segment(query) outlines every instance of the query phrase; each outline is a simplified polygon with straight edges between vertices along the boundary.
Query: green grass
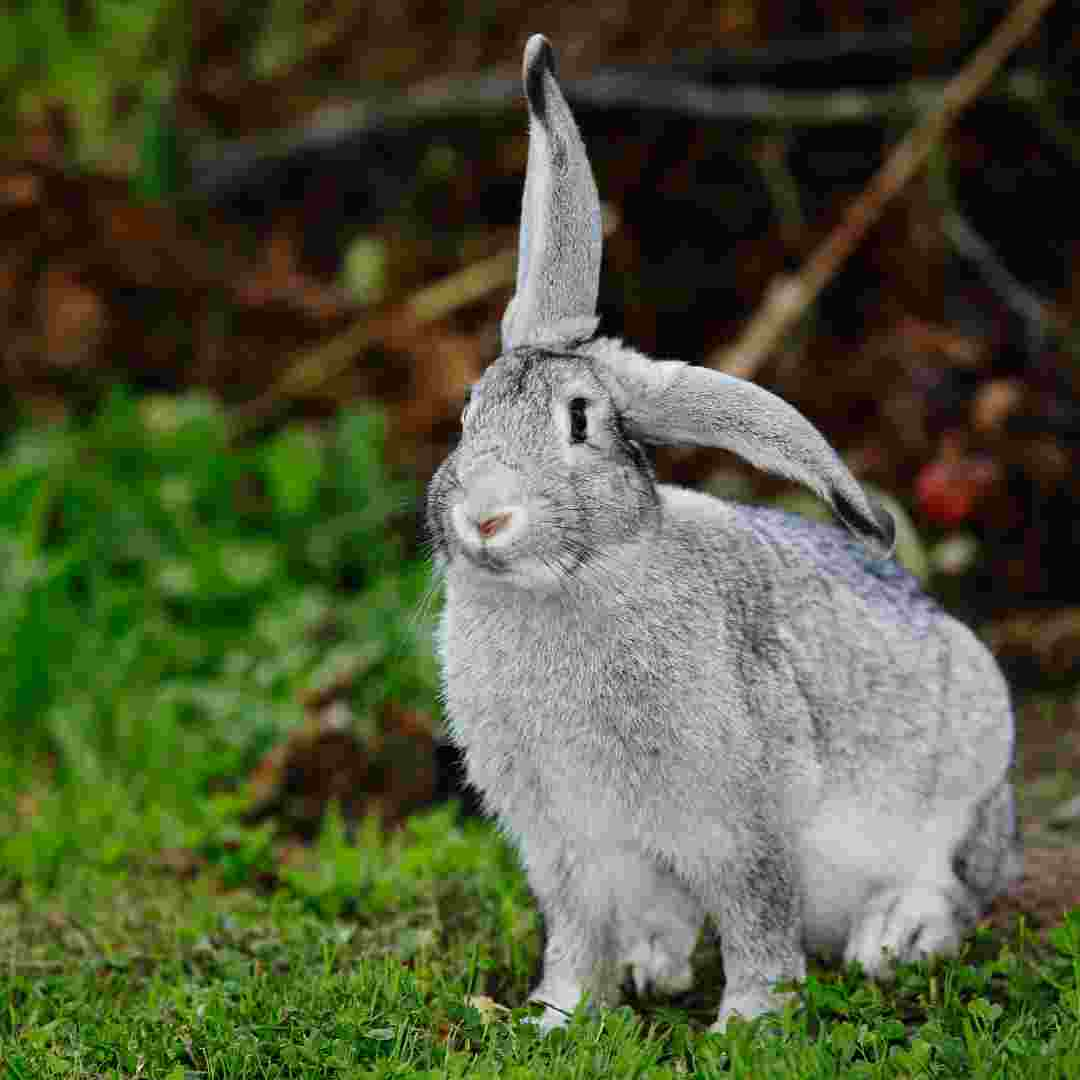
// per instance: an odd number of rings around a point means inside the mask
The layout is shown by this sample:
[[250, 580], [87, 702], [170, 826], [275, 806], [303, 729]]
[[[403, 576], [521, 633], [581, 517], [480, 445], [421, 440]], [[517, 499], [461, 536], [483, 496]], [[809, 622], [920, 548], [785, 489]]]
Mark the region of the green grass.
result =
[[346, 414], [324, 437], [290, 427], [256, 448], [229, 449], [223, 412], [205, 398], [135, 400], [117, 392], [89, 422], [16, 432], [6, 443], [0, 471], [0, 784], [37, 803], [27, 823], [13, 830], [14, 801], [0, 801], [0, 866], [16, 871], [32, 888], [51, 888], [73, 853], [107, 861], [137, 842], [148, 848], [178, 846], [193, 829], [215, 827], [221, 815], [207, 792], [229, 786], [302, 717], [297, 691], [324, 684], [339, 669], [364, 663], [349, 703], [361, 719], [387, 701], [431, 710], [437, 677], [419, 608], [429, 576], [387, 522], [410, 526], [416, 490], [381, 467], [381, 422], [371, 412]]
[[386, 703], [434, 711], [436, 678], [423, 614], [428, 572], [406, 543], [416, 489], [383, 466], [379, 417], [358, 411], [317, 432], [293, 426], [252, 447], [229, 448], [223, 412], [205, 397], [134, 399], [118, 391], [91, 417], [50, 428], [19, 427], [0, 448], [0, 1080], [46, 1077], [678, 1077], [1063, 1077], [1080, 1075], [1080, 910], [1043, 941], [1020, 925], [1011, 936], [979, 931], [956, 962], [905, 967], [892, 987], [880, 988], [851, 971], [815, 969], [786, 1014], [709, 1036], [723, 988], [717, 946], [706, 940], [695, 957], [700, 986], [675, 1001], [631, 1001], [631, 1007], [574, 1017], [568, 1029], [542, 1039], [526, 1020], [528, 987], [539, 958], [540, 924], [513, 854], [489, 825], [459, 821], [453, 807], [431, 810], [391, 835], [369, 820], [352, 833], [332, 807], [313, 846], [288, 852], [274, 825], [245, 826], [242, 780], [255, 761], [302, 718], [296, 695], [362, 658], [365, 672], [348, 694], [361, 731]]
[[[46, 906], [9, 901], [0, 906], [4, 963], [0, 975], [0, 1056], [9, 1077], [69, 1076], [254, 1077], [501, 1076], [988, 1077], [1072, 1077], [1080, 1066], [1079, 919], [1073, 920], [1052, 949], [1023, 939], [1019, 948], [995, 948], [977, 964], [970, 956], [933, 971], [911, 966], [888, 994], [850, 973], [820, 973], [803, 987], [803, 1008], [717, 1036], [702, 1033], [708, 1013], [649, 1003], [640, 1014], [626, 1007], [593, 1016], [577, 1014], [568, 1029], [543, 1038], [523, 1019], [527, 968], [535, 957], [535, 926], [517, 873], [503, 848], [480, 826], [461, 831], [447, 813], [431, 815], [396, 844], [369, 848], [367, 858], [407, 891], [392, 913], [359, 912], [348, 920], [328, 918], [285, 890], [266, 897], [243, 889], [222, 891], [206, 877], [186, 886], [131, 867], [96, 884], [96, 899], [71, 911], [66, 886]], [[519, 1007], [496, 1011], [487, 994]]]

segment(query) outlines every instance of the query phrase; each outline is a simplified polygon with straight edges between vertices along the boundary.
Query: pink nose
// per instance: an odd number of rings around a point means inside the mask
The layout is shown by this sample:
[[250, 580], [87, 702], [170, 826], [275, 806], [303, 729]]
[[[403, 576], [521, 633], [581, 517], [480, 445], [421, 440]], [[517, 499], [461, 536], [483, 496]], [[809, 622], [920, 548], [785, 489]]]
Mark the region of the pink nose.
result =
[[492, 537], [510, 524], [512, 517], [511, 512], [501, 512], [486, 517], [477, 522], [477, 530], [482, 538], [486, 539]]

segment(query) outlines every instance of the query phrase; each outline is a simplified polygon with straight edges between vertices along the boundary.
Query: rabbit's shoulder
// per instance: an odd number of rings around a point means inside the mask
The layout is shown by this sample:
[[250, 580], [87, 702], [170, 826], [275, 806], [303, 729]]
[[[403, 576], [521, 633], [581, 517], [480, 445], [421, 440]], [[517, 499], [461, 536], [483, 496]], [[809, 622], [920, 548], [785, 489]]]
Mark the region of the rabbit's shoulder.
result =
[[[1008, 688], [994, 658], [972, 629], [943, 609], [895, 558], [878, 559], [845, 530], [780, 509], [728, 502], [663, 487], [663, 497], [673, 519], [670, 531], [688, 530], [695, 540], [682, 539], [683, 550], [712, 548], [715, 570], [726, 582], [729, 617], [747, 611], [750, 632], [760, 648], [762, 641], [803, 675], [802, 685], [814, 685], [825, 693], [830, 685], [840, 699], [856, 681], [862, 685], [859, 699], [886, 685], [898, 691], [919, 684], [925, 695], [951, 701], [963, 713], [961, 698], [995, 730], [1007, 727], [1002, 718], [1010, 714]], [[851, 668], [850, 678], [837, 682], [837, 663]], [[756, 598], [750, 607], [738, 594], [752, 592]]]

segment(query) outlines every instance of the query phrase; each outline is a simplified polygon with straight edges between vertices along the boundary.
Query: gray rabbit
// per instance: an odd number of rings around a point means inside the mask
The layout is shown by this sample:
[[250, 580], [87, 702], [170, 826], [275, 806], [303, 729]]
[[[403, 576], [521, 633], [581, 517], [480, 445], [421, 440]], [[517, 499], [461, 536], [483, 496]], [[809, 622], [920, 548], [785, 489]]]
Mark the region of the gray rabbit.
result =
[[[970, 631], [940, 610], [891, 558], [894, 528], [815, 428], [783, 400], [748, 382], [677, 362], [656, 362], [617, 341], [594, 337], [601, 252], [600, 207], [584, 146], [555, 76], [552, 47], [538, 34], [526, 46], [523, 71], [531, 130], [516, 287], [502, 324], [503, 352], [476, 385], [462, 417], [463, 439], [430, 482], [428, 519], [447, 594], [438, 636], [450, 733], [464, 752], [470, 779], [518, 848], [548, 928], [542, 979], [532, 997], [546, 1004], [542, 1025], [560, 1024], [583, 996], [613, 1004], [628, 968], [638, 988], [680, 989], [691, 983], [689, 957], [707, 912], [719, 928], [727, 983], [717, 1027], [735, 1012], [749, 1019], [784, 1003], [775, 985], [804, 977], [807, 951], [859, 962], [870, 975], [888, 977], [892, 963], [955, 950], [961, 935], [1021, 869], [1009, 772], [1014, 743], [1009, 693], [995, 662]], [[765, 470], [799, 481], [828, 502], [848, 532], [776, 511], [733, 504], [656, 481], [642, 444], [723, 446]]]

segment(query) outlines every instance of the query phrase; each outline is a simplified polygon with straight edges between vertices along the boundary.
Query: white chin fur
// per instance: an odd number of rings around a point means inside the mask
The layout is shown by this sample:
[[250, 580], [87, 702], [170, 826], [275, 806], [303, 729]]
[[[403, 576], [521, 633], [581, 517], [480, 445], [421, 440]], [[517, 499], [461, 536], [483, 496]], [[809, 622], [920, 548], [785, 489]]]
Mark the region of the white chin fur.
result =
[[516, 557], [497, 568], [486, 566], [478, 554], [462, 551], [457, 562], [458, 569], [469, 577], [472, 584], [505, 585], [540, 593], [554, 592], [565, 587], [567, 576], [565, 571], [553, 567], [527, 555]]
[[451, 526], [462, 549], [458, 561], [461, 569], [476, 583], [505, 584], [541, 592], [553, 591], [564, 586], [567, 570], [549, 564], [519, 549], [521, 539], [528, 527], [529, 515], [525, 505], [517, 504], [506, 508], [512, 515], [511, 523], [487, 539], [480, 538], [475, 519], [477, 515], [468, 513], [467, 503], [459, 503], [450, 510]]

